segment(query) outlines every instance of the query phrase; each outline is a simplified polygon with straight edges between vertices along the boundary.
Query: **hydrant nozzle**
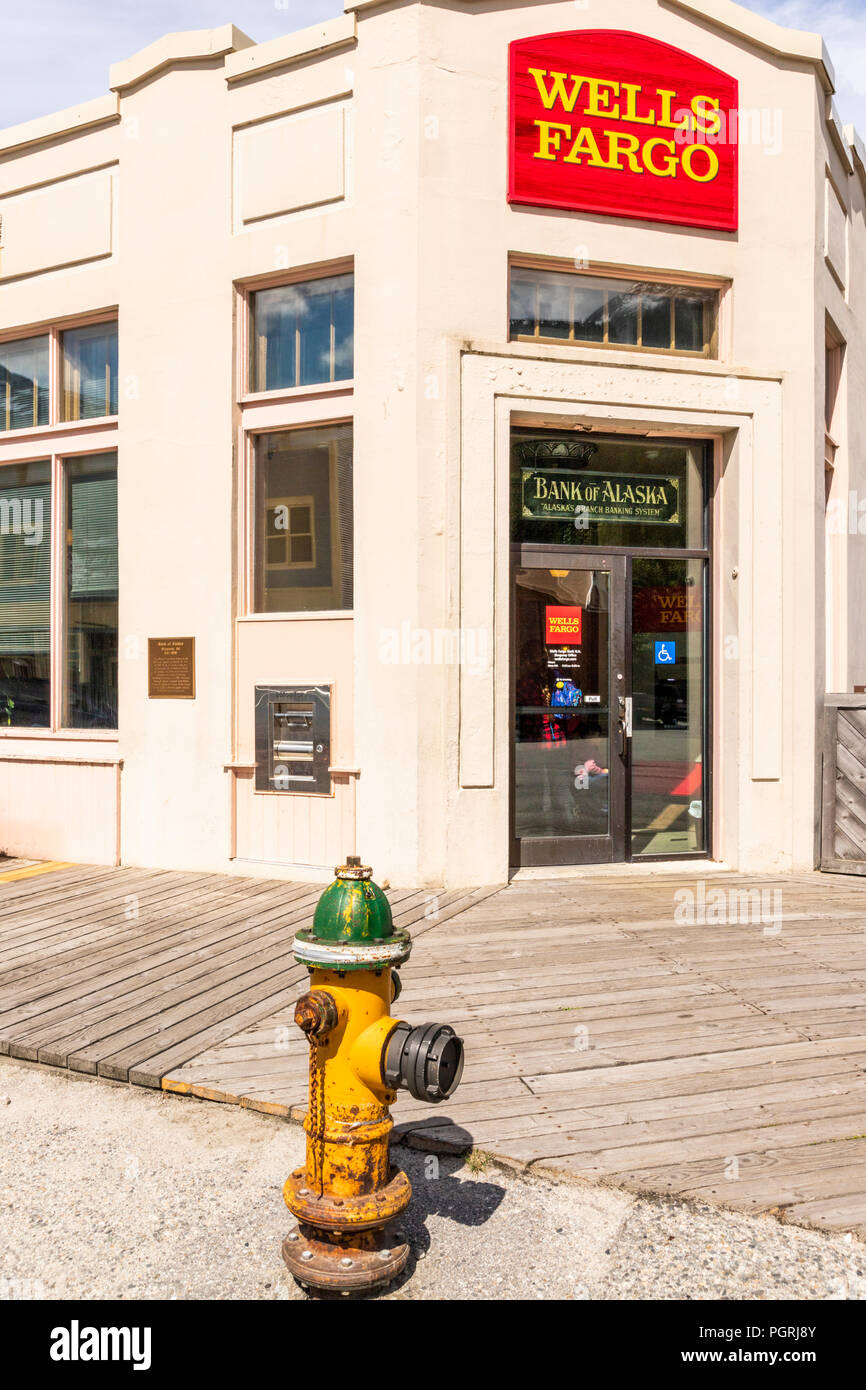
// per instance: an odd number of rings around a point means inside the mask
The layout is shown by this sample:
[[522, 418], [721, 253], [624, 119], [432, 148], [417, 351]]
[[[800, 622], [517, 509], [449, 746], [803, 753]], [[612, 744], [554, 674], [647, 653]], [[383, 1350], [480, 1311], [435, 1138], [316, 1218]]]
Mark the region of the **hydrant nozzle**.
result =
[[394, 967], [408, 959], [412, 944], [408, 932], [394, 928], [389, 901], [360, 860], [349, 859], [319, 899], [310, 929], [299, 931], [294, 940], [294, 956], [310, 970], [310, 989], [296, 1002], [295, 1021], [308, 1037], [310, 1048], [309, 1110], [305, 1122], [307, 1140], [305, 1166], [289, 1175], [283, 1197], [298, 1223], [283, 1242], [283, 1256], [291, 1273], [305, 1288], [349, 1294], [390, 1282], [405, 1266], [410, 1251], [406, 1236], [394, 1223], [412, 1198], [408, 1178], [390, 1162], [391, 1106], [400, 1087], [417, 1098], [436, 1103], [454, 1092], [462, 1074], [464, 1045], [448, 1025], [429, 1024], [416, 1028], [391, 1017], [390, 1007], [400, 990]]

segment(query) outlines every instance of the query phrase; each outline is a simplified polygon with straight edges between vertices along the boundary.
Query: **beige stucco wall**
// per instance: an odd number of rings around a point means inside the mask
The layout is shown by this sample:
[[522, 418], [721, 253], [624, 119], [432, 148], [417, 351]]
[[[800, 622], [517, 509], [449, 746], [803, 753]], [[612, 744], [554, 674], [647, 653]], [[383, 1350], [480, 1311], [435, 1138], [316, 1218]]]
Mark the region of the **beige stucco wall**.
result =
[[[740, 233], [733, 235], [507, 205], [507, 43], [520, 36], [596, 25], [593, 12], [555, 3], [372, 5], [301, 36], [256, 46], [227, 26], [132, 59], [114, 71], [115, 95], [78, 113], [0, 136], [0, 331], [120, 307], [119, 469], [121, 637], [119, 738], [87, 741], [120, 761], [120, 847], [124, 863], [295, 875], [323, 873], [353, 840], [380, 877], [416, 885], [500, 882], [508, 875], [508, 547], [503, 495], [510, 413], [694, 432], [716, 440], [715, 575], [716, 856], [745, 869], [808, 867], [814, 864], [817, 790], [815, 725], [825, 683], [823, 464], [824, 331], [828, 312], [849, 344], [839, 485], [865, 490], [866, 440], [856, 406], [865, 385], [863, 179], [837, 152], [825, 126], [826, 76], [804, 43], [786, 60], [680, 5], [608, 0], [602, 25], [652, 34], [736, 75], [743, 106], [780, 114], [781, 146], [741, 145]], [[245, 607], [247, 432], [348, 417], [354, 419], [355, 615], [236, 622]], [[722, 361], [710, 363], [508, 345], [507, 269], [511, 251], [730, 278]], [[243, 337], [236, 288], [257, 277], [355, 258], [355, 390], [286, 393], [279, 401], [238, 400]], [[361, 772], [335, 778], [333, 799], [256, 797], [249, 773], [255, 683], [334, 683], [334, 764]], [[37, 820], [48, 782], [2, 761], [27, 751], [64, 758], [60, 737], [0, 730], [0, 839], [27, 853], [17, 827]], [[836, 678], [866, 683], [863, 536], [844, 537], [834, 560], [847, 598], [838, 617]], [[489, 670], [386, 661], [383, 643], [404, 629], [465, 630], [494, 654]], [[147, 700], [146, 639], [196, 635], [196, 701]], [[63, 840], [63, 856], [111, 861], [116, 852], [117, 803], [69, 763], [65, 783], [99, 799], [102, 830]], [[847, 204], [848, 275], [842, 288], [824, 260], [825, 177], [828, 167]], [[46, 830], [29, 851], [58, 855]], [[0, 435], [0, 460], [15, 458], [15, 441]], [[40, 233], [20, 234], [41, 206]]]

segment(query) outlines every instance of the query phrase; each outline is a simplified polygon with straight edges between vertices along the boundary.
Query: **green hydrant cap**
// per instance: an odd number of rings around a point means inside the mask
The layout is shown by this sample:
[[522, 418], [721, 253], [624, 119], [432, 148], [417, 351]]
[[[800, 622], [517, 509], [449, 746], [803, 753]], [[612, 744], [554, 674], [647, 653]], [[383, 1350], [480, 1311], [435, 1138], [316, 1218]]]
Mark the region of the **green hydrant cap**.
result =
[[310, 928], [299, 931], [294, 938], [293, 948], [296, 960], [310, 968], [335, 969], [339, 971], [371, 969], [378, 970], [407, 960], [411, 950], [411, 941], [408, 931], [394, 927], [390, 905], [384, 891], [372, 881], [372, 871], [355, 856], [349, 856], [345, 864], [335, 869], [336, 879], [320, 896]]
[[372, 881], [372, 869], [360, 864], [360, 859], [351, 856], [344, 865], [336, 868], [336, 879], [321, 895], [313, 916], [312, 933], [317, 939], [327, 941], [366, 942], [383, 940], [392, 936], [394, 929], [390, 905], [383, 890]]

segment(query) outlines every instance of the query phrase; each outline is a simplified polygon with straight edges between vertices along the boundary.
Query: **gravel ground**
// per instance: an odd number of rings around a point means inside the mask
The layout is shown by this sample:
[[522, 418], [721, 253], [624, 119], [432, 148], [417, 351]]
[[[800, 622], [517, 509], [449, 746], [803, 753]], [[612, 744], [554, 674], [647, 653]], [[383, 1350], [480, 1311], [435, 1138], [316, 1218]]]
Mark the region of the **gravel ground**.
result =
[[[251, 1112], [73, 1076], [0, 1058], [0, 1298], [139, 1299], [305, 1299], [282, 1265], [279, 1242], [292, 1222], [281, 1199], [282, 1182], [303, 1157], [303, 1134], [297, 1126]], [[382, 1296], [389, 1299], [833, 1299], [866, 1297], [866, 1247], [848, 1234], [832, 1237], [708, 1207], [637, 1198], [613, 1190], [517, 1177], [489, 1167], [472, 1174], [461, 1161], [397, 1149], [416, 1196], [405, 1224], [414, 1253], [404, 1277]]]

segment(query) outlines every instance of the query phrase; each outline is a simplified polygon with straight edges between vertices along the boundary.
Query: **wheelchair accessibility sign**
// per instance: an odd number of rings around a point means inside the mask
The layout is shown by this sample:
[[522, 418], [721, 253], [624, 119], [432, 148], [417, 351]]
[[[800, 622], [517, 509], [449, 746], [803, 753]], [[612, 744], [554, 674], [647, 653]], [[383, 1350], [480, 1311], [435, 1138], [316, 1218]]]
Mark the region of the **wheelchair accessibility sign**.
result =
[[676, 664], [676, 645], [675, 641], [657, 641], [655, 644], [655, 664], [659, 665]]

